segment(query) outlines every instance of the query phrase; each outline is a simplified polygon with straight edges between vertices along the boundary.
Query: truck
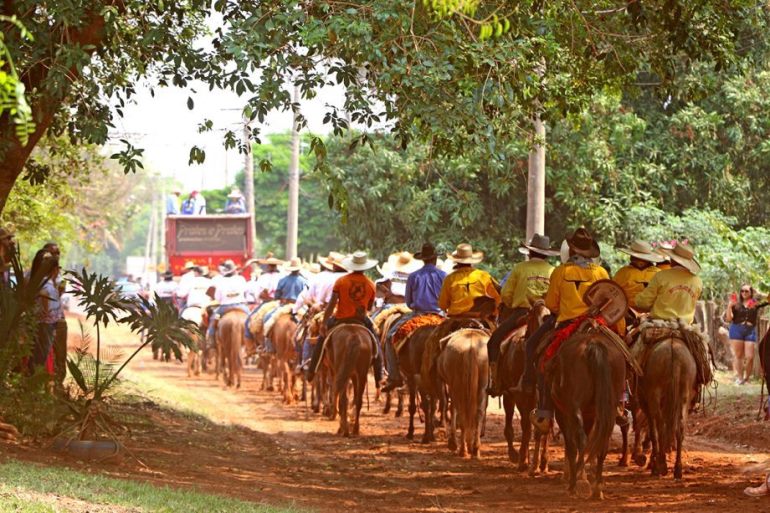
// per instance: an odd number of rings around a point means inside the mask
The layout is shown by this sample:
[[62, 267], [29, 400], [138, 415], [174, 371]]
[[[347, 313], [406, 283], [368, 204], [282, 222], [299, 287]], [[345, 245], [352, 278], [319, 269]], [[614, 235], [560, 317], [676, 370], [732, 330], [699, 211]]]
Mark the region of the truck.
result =
[[252, 220], [251, 214], [214, 214], [197, 216], [191, 215], [168, 215], [166, 219], [165, 234], [165, 248], [168, 261], [168, 268], [177, 276], [185, 273], [185, 263], [191, 262], [199, 266], [205, 266], [215, 270], [217, 265], [226, 260], [232, 260], [240, 268], [246, 267], [246, 262], [253, 256], [254, 242], [250, 228]]

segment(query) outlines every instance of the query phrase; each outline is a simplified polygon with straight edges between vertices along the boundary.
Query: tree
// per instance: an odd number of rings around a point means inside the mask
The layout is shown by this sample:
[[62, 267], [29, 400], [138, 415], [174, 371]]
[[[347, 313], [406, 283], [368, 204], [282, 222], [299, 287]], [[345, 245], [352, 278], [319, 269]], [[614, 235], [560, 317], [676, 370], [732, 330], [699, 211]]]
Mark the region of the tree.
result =
[[[32, 0], [5, 1], [0, 11], [4, 42], [8, 51], [2, 65], [8, 68], [13, 65], [24, 88], [34, 128], [20, 138], [12, 115], [0, 117], [0, 212], [4, 207], [8, 196], [34, 148], [46, 133], [56, 136], [66, 134], [74, 142], [102, 144], [106, 141], [114, 113], [122, 116], [122, 108], [134, 92], [134, 84], [149, 76], [159, 85], [187, 86], [194, 80], [211, 80], [227, 83], [231, 76], [206, 56], [206, 52], [195, 44], [205, 33], [205, 19], [210, 3], [203, 0], [186, 0], [171, 2], [164, 0], [113, 0], [65, 2], [61, 1], [39, 2]], [[128, 144], [117, 157], [128, 172], [141, 167], [141, 152]], [[8, 18], [16, 19], [28, 32], [20, 30], [18, 23], [9, 23]]]

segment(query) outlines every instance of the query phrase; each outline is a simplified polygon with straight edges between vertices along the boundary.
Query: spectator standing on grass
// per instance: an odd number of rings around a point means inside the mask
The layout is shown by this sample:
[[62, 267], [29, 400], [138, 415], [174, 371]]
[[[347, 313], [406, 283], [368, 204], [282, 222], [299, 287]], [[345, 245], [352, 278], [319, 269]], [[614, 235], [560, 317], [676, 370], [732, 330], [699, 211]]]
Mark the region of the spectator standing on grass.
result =
[[[55, 281], [55, 286], [58, 292], [59, 300], [58, 306], [59, 314], [59, 318], [56, 324], [53, 346], [53, 357], [54, 363], [55, 381], [58, 387], [61, 387], [66, 376], [67, 340], [68, 330], [61, 298], [65, 291], [66, 283], [61, 274], [61, 269], [59, 269]], [[58, 260], [61, 261], [61, 251], [57, 242], [48, 242], [41, 248], [47, 251]]]
[[755, 298], [755, 292], [752, 286], [748, 284], [742, 285], [738, 294], [732, 294], [730, 298], [725, 316], [726, 321], [729, 322], [729, 334], [730, 344], [733, 355], [733, 369], [735, 373], [735, 385], [742, 385], [749, 381], [752, 372], [757, 343], [757, 327], [758, 310], [768, 304], [767, 302], [759, 303]]
[[59, 273], [59, 259], [46, 250], [42, 249], [35, 254], [28, 278], [42, 284], [37, 295], [38, 311], [38, 327], [37, 334], [29, 363], [30, 371], [34, 372], [37, 367], [45, 366], [53, 346], [57, 324], [63, 314], [59, 292], [56, 284]]

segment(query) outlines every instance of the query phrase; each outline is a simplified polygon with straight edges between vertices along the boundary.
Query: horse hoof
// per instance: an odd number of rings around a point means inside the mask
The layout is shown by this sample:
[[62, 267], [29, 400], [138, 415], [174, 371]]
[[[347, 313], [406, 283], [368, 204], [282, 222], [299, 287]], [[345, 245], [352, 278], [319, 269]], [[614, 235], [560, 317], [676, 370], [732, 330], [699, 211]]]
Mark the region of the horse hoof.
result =
[[592, 497], [593, 491], [589, 482], [582, 480], [576, 483], [575, 491], [578, 497], [582, 499], [588, 499]]
[[518, 463], [518, 453], [517, 453], [514, 451], [509, 451], [508, 454], [508, 458], [511, 463]]
[[618, 465], [620, 467], [628, 467], [628, 462], [626, 458], [622, 458], [624, 459], [619, 460]]
[[448, 448], [450, 451], [454, 451], [457, 450], [457, 444], [455, 440], [456, 439], [450, 438], [448, 441]]
[[414, 436], [413, 433], [410, 432], [406, 434], [406, 439], [411, 440], [413, 440]]
[[604, 496], [602, 491], [600, 490], [596, 490], [592, 493], [591, 497], [592, 499], [597, 500], [604, 500]]
[[633, 457], [633, 459], [634, 463], [638, 466], [643, 467], [647, 464], [647, 459], [646, 455], [642, 454], [638, 454]]
[[681, 467], [675, 467], [674, 472], [674, 478], [677, 480], [681, 480], [683, 476], [683, 472]]

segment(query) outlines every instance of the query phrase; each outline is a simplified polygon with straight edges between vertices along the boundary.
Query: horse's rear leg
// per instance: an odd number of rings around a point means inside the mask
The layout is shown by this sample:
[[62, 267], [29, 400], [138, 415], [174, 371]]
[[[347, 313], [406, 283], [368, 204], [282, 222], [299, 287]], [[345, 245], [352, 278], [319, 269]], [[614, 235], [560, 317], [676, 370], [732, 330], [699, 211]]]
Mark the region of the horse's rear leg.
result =
[[505, 421], [504, 434], [506, 439], [509, 459], [512, 463], [516, 463], [519, 459], [518, 455], [514, 449], [513, 444], [515, 434], [513, 426], [513, 418], [515, 406], [514, 399], [508, 394], [503, 395], [503, 403], [505, 415]]
[[604, 462], [606, 455], [606, 449], [600, 452], [597, 458], [597, 462], [595, 475], [595, 479], [591, 498], [599, 500], [603, 500], [603, 468]]
[[519, 450], [519, 460], [518, 471], [527, 471], [529, 464], [529, 448], [532, 436], [532, 425], [529, 419], [527, 409], [523, 408], [519, 405], [518, 409], [521, 417], [520, 420], [520, 425], [522, 433], [522, 437]]
[[678, 480], [682, 479], [683, 475], [682, 456], [682, 449], [684, 438], [684, 419], [680, 419], [679, 426], [675, 434], [676, 438], [676, 457], [674, 469], [674, 478]]
[[363, 402], [363, 397], [365, 389], [366, 383], [366, 377], [362, 377], [358, 376], [356, 380], [356, 385], [354, 401], [355, 401], [355, 415], [353, 428], [352, 433], [354, 435], [360, 435], [360, 412], [362, 408]]
[[400, 389], [396, 389], [397, 399], [397, 407], [395, 413], [395, 418], [399, 418], [403, 416], [404, 406], [404, 392]]
[[409, 413], [409, 425], [407, 435], [406, 434], [407, 439], [412, 440], [414, 436], [414, 417], [417, 410], [416, 399], [416, 387], [413, 378], [409, 378], [407, 382], [409, 393], [409, 405], [408, 409]]
[[[447, 445], [450, 451], [454, 451], [458, 448], [457, 444], [456, 433], [456, 419], [457, 417], [456, 412], [453, 411], [451, 422], [449, 424], [449, 429], [448, 436]], [[465, 451], [464, 442], [461, 437], [460, 455], [464, 457]], [[454, 403], [453, 408], [454, 410]]]
[[392, 406], [392, 393], [392, 391], [385, 392], [384, 403], [383, 409], [382, 412], [383, 414], [387, 414], [389, 413]]
[[436, 402], [430, 395], [426, 393], [422, 395], [422, 399], [421, 403], [425, 419], [425, 431], [422, 439], [422, 443], [425, 444], [435, 441], [434, 429]]
[[627, 424], [620, 427], [622, 439], [622, 443], [621, 456], [619, 462], [619, 466], [623, 467], [627, 467], [629, 459], [628, 445], [628, 441], [629, 425]]
[[548, 472], [548, 465], [549, 461], [548, 457], [549, 433], [547, 433], [542, 436], [541, 451], [540, 458], [540, 462], [539, 466], [540, 472], [544, 474]]
[[338, 380], [334, 387], [337, 389], [338, 399], [338, 404], [340, 419], [338, 434], [339, 434], [345, 437], [349, 437], [350, 433], [348, 421], [348, 398], [347, 387], [345, 383], [339, 383]]

